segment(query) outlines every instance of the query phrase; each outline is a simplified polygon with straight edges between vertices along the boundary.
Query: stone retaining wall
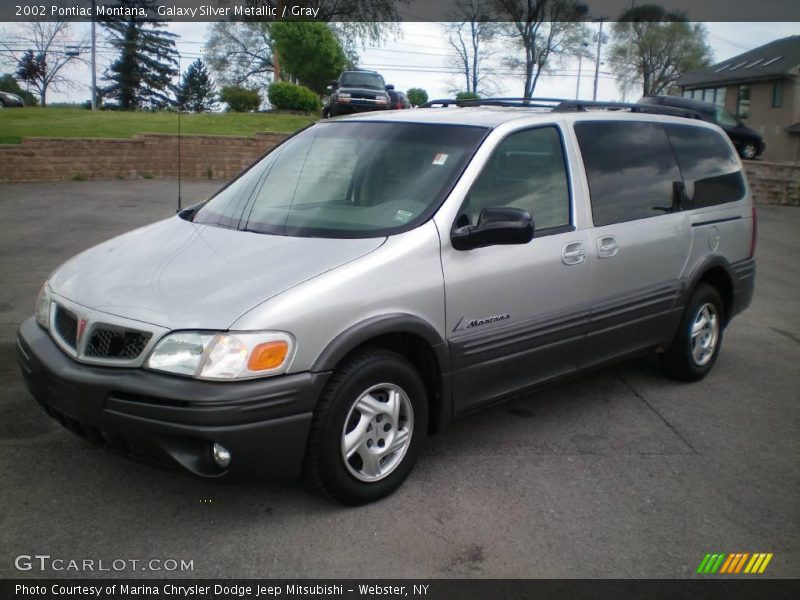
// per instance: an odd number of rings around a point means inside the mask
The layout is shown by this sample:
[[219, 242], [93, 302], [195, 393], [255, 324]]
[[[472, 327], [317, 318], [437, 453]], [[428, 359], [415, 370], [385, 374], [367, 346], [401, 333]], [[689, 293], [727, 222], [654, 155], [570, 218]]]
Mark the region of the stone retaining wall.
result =
[[[139, 134], [130, 139], [46, 138], [24, 138], [22, 144], [0, 144], [0, 182], [15, 182], [145, 178], [174, 178], [178, 176], [178, 136], [170, 134]], [[284, 140], [289, 134], [271, 133], [260, 133], [251, 137], [229, 136], [183, 135], [180, 142], [180, 175], [191, 178], [230, 179], [278, 143]]]
[[783, 205], [800, 206], [800, 165], [759, 161], [745, 161], [745, 168], [754, 197], [757, 203]]

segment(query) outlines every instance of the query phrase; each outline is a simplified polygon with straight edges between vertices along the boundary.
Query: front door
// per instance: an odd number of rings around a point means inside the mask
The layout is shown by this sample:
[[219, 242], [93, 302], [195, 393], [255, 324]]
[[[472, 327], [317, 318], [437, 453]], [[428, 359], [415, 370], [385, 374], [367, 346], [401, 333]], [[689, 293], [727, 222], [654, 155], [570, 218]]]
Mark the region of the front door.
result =
[[588, 232], [576, 230], [571, 208], [571, 196], [561, 130], [555, 126], [544, 126], [511, 133], [499, 143], [469, 192], [458, 214], [455, 226], [475, 225], [482, 210], [489, 207], [513, 207], [527, 210], [534, 220], [535, 238], [526, 244], [493, 246], [461, 251], [454, 249], [450, 242], [450, 225], [441, 223], [442, 257], [446, 299], [446, 323], [452, 358], [454, 389], [454, 413], [458, 414], [536, 383], [574, 371], [581, 351], [588, 317], [589, 269]]

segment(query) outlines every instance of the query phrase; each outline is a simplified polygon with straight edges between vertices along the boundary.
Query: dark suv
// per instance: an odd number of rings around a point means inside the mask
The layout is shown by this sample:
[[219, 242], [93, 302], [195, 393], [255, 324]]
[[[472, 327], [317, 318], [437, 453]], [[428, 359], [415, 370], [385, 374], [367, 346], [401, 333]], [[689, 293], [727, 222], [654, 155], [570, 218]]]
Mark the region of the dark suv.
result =
[[745, 159], [754, 159], [764, 152], [765, 144], [760, 135], [754, 130], [748, 127], [729, 111], [718, 105], [687, 98], [672, 96], [645, 96], [639, 100], [639, 103], [659, 105], [693, 110], [700, 114], [703, 120], [716, 124], [725, 131], [733, 143], [739, 155]]
[[382, 76], [378, 72], [361, 70], [344, 71], [337, 80], [332, 81], [329, 87], [330, 96], [323, 108], [322, 114], [324, 118], [334, 117], [340, 115], [379, 110], [387, 110], [390, 106], [389, 88], [393, 90], [393, 86], [387, 86]]

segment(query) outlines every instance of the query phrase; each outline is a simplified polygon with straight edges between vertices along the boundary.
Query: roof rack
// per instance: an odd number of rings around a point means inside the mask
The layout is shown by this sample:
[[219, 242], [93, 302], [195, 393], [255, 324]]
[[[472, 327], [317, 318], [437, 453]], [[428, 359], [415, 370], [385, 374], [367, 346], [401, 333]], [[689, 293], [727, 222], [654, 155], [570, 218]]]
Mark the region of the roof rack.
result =
[[548, 98], [540, 97], [524, 98], [520, 97], [502, 98], [459, 99], [440, 99], [432, 100], [421, 105], [420, 108], [429, 108], [454, 106], [463, 107], [489, 106], [525, 108], [545, 108], [555, 112], [583, 112], [591, 109], [617, 111], [626, 111], [634, 113], [661, 114], [696, 119], [702, 119], [700, 113], [691, 109], [645, 104], [598, 101], [575, 100], [559, 98]]

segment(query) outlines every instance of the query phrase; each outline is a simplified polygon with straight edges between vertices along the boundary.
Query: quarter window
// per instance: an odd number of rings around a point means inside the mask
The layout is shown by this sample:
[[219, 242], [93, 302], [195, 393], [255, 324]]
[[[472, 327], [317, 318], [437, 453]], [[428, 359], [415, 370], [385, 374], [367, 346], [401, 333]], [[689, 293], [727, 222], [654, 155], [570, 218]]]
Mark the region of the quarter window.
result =
[[686, 192], [693, 208], [713, 205], [740, 200], [745, 194], [744, 182], [738, 163], [732, 149], [725, 139], [715, 131], [698, 127], [669, 124], [665, 126], [679, 164], [686, 186]]
[[575, 127], [589, 184], [594, 225], [599, 226], [652, 217], [673, 211], [675, 183], [681, 181], [680, 172], [665, 131], [660, 124], [644, 122], [623, 122], [597, 121], [577, 123]]
[[481, 211], [489, 207], [513, 207], [528, 211], [533, 219], [536, 232], [570, 224], [570, 200], [567, 174], [560, 134], [556, 127], [542, 127], [514, 133], [505, 138], [495, 150], [484, 169], [470, 190], [459, 218], [465, 226], [467, 218], [471, 224], [476, 224]]

